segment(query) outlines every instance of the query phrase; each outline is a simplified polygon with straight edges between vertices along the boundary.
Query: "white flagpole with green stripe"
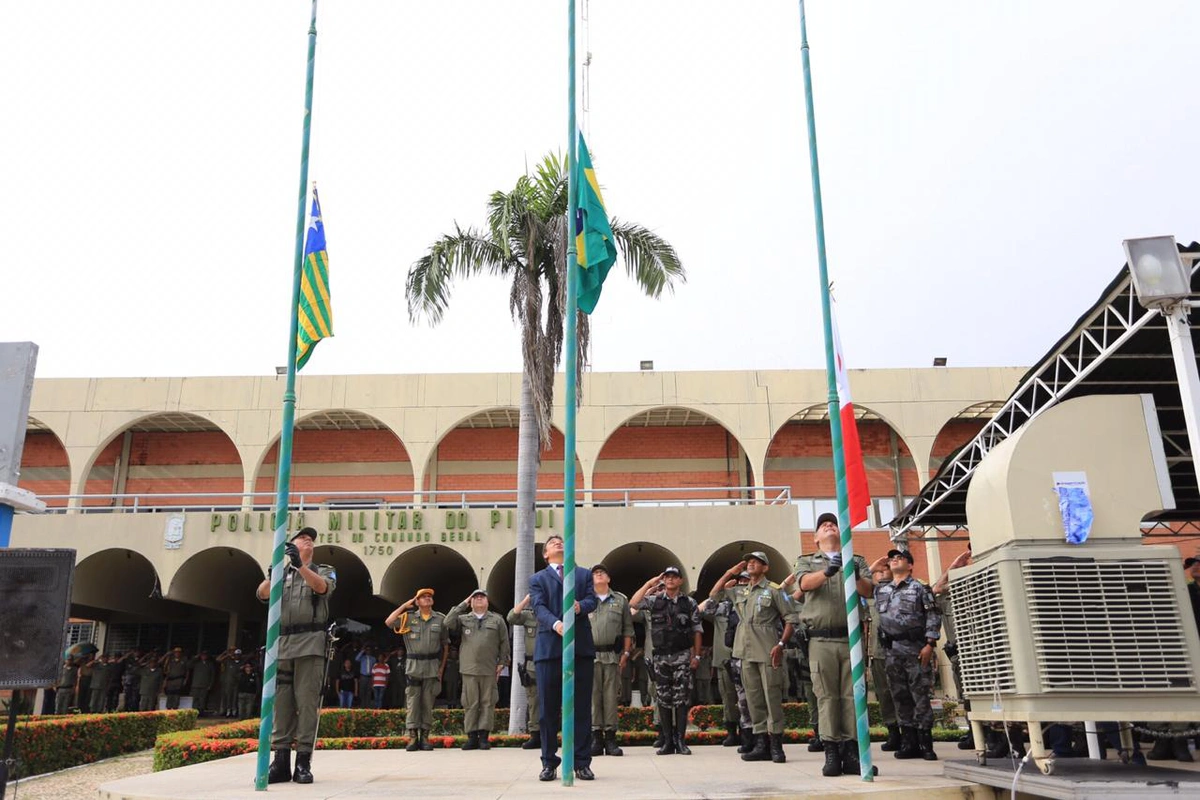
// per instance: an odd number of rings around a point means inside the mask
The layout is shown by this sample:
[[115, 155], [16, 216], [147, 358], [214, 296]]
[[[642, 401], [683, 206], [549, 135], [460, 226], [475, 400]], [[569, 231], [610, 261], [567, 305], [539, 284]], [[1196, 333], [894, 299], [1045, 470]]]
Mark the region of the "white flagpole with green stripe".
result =
[[841, 422], [825, 242], [812, 87], [804, 5], [804, 0], [799, 0], [801, 28], [801, 48], [813, 197], [826, 360], [829, 412], [841, 543], [843, 586], [848, 620], [851, 672], [854, 689], [857, 740], [862, 780], [870, 782], [874, 776], [871, 758], [860, 606], [850, 524], [850, 513]]
[[[283, 563], [287, 527], [296, 396], [295, 391], [298, 350], [301, 287], [304, 270], [305, 235], [305, 216], [308, 180], [308, 165], [315, 56], [317, 0], [312, 0], [308, 45], [306, 83], [293, 280], [291, 297], [286, 386], [283, 398], [282, 426], [280, 440], [274, 523], [274, 541], [271, 560], [270, 588], [259, 742], [255, 784], [255, 791], [266, 791], [274, 713], [284, 568]], [[305, 349], [305, 361], [312, 350], [310, 343]]]

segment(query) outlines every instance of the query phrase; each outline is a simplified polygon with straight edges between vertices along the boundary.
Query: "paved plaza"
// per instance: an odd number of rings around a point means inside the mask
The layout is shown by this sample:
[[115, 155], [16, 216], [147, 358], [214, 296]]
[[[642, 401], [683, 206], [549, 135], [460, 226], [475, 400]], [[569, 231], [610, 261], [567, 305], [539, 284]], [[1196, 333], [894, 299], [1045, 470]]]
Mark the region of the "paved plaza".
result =
[[[313, 785], [278, 784], [269, 788], [268, 794], [280, 798], [468, 798], [472, 800], [576, 795], [631, 800], [646, 798], [798, 798], [868, 796], [872, 798], [918, 798], [930, 800], [992, 797], [992, 791], [964, 781], [943, 778], [943, 762], [899, 761], [875, 748], [882, 775], [870, 784], [851, 776], [824, 778], [819, 775], [823, 758], [798, 746], [789, 746], [786, 765], [742, 763], [734, 748], [707, 746], [693, 748], [694, 756], [656, 756], [650, 747], [627, 747], [623, 758], [601, 757], [594, 760], [595, 782], [577, 782], [569, 790], [558, 781], [543, 783], [537, 780], [540, 762], [535, 752], [504, 748], [467, 752], [455, 749], [413, 754], [395, 750], [316, 752], [312, 764], [317, 780]], [[252, 754], [107, 783], [100, 787], [99, 797], [111, 800], [229, 800], [264, 796], [252, 789], [256, 755]], [[937, 746], [941, 758], [961, 756], [952, 743]]]

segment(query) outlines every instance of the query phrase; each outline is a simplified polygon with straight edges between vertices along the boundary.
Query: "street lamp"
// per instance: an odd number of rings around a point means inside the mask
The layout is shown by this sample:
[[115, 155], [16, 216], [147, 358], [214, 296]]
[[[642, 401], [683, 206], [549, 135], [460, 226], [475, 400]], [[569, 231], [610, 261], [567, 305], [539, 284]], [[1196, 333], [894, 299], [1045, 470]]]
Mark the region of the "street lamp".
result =
[[1200, 378], [1193, 346], [1189, 316], [1191, 307], [1191, 274], [1183, 263], [1173, 235], [1124, 240], [1124, 247], [1139, 302], [1146, 308], [1159, 311], [1166, 321], [1175, 365], [1194, 469], [1200, 487], [1200, 409], [1196, 406], [1200, 398]]

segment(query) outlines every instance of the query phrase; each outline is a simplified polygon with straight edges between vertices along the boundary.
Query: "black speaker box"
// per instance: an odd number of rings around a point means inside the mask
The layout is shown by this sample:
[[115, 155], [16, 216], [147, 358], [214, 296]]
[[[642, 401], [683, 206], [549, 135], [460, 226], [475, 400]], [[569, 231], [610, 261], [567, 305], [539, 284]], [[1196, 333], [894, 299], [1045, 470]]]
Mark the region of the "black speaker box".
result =
[[0, 548], [0, 688], [9, 689], [49, 686], [55, 684], [62, 663], [66, 626], [68, 622], [75, 554], [72, 549], [38, 549]]

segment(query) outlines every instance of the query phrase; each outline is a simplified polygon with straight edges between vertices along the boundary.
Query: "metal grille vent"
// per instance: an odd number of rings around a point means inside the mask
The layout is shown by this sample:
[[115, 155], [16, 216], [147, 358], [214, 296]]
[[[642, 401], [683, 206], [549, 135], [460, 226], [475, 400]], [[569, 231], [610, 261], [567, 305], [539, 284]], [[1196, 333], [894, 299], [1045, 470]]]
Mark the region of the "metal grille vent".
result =
[[965, 695], [988, 695], [1016, 691], [1011, 647], [1004, 615], [1000, 582], [996, 567], [991, 567], [953, 582], [950, 587], [963, 688]]
[[1088, 559], [1062, 558], [1022, 562], [1022, 572], [1030, 609], [1031, 632], [1043, 691], [1134, 691], [1193, 690], [1194, 679], [1176, 594], [1167, 563], [1159, 561], [1096, 561]]

